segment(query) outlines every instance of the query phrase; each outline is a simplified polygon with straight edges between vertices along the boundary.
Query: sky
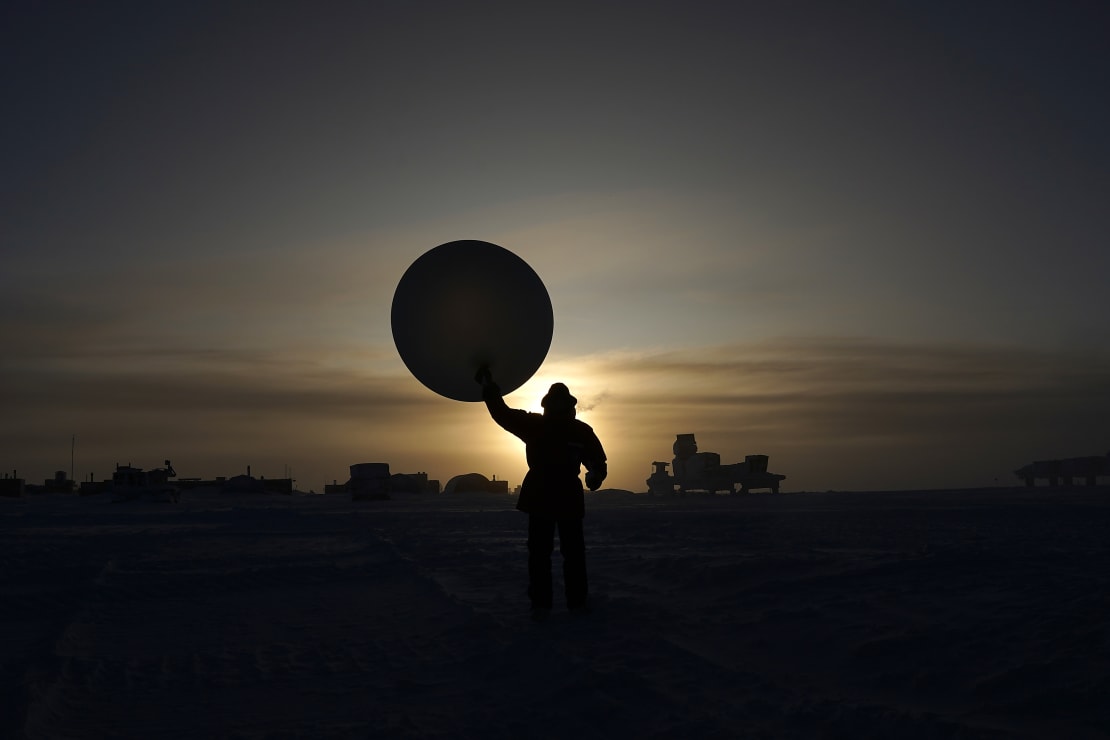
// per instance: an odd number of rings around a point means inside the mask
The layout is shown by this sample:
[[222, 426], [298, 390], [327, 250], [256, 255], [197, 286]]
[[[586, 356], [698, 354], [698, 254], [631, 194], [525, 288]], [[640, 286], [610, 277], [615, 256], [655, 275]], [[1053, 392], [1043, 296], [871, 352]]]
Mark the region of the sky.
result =
[[109, 478], [116, 462], [151, 468], [170, 458], [180, 476], [293, 475], [302, 491], [347, 478], [350, 463], [389, 462], [392, 472], [424, 472], [442, 481], [472, 471], [518, 484], [526, 471], [522, 445], [491, 422], [482, 406], [438, 397], [411, 377], [393, 346], [389, 317], [393, 291], [408, 265], [429, 249], [455, 239], [485, 239], [511, 250], [535, 268], [550, 293], [556, 322], [550, 352], [535, 377], [506, 400], [535, 412], [550, 382], [566, 381], [611, 458], [608, 486], [643, 491], [654, 460], [670, 461], [675, 434], [689, 433], [726, 463], [765, 453], [787, 491], [961, 487], [1016, 483], [1012, 471], [1031, 460], [1106, 453], [1110, 448], [1110, 175], [1110, 10], [1095, 2], [592, 2], [76, 3], [18, 0], [0, 10], [3, 110], [0, 120], [0, 467], [34, 483], [72, 465], [78, 480]]

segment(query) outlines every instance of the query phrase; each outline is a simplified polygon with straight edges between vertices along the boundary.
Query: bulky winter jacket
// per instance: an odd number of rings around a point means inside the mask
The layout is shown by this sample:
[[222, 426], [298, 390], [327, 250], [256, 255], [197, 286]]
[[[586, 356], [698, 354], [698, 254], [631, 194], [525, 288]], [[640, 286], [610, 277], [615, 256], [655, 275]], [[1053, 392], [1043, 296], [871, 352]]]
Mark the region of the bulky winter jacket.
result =
[[526, 513], [543, 515], [558, 519], [581, 519], [584, 515], [584, 491], [579, 475], [582, 465], [591, 473], [596, 485], [606, 476], [606, 457], [600, 441], [589, 425], [568, 415], [541, 414], [508, 408], [496, 386], [491, 386], [483, 395], [489, 412], [496, 423], [522, 440], [526, 446], [526, 457], [529, 469], [521, 486], [516, 508]]

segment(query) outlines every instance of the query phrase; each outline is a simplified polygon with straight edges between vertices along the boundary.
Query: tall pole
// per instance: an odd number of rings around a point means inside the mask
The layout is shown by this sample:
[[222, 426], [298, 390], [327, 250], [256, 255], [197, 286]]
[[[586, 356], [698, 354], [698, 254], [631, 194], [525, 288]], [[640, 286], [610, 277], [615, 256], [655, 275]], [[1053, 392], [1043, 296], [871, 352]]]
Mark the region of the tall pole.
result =
[[75, 433], [71, 437], [71, 462], [70, 479], [71, 481], [75, 480], [74, 475], [75, 444]]

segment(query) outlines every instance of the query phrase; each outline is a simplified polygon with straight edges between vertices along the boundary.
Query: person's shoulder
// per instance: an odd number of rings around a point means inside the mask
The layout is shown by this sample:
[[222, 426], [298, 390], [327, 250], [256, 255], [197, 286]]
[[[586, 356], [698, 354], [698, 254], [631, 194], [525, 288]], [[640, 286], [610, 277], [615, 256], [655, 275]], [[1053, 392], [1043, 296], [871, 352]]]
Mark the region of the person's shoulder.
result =
[[594, 430], [593, 430], [591, 426], [585, 422], [579, 419], [574, 419], [573, 422], [574, 426], [582, 433], [588, 433], [592, 434]]

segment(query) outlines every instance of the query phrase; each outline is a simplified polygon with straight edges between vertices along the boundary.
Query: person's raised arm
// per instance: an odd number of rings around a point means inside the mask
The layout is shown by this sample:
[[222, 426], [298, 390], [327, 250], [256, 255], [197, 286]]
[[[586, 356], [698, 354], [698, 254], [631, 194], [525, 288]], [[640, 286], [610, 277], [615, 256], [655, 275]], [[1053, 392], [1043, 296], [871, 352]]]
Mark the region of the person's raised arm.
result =
[[475, 380], [482, 385], [482, 397], [491, 416], [496, 423], [511, 433], [520, 436], [522, 419], [527, 417], [527, 412], [511, 409], [504, 401], [500, 387], [493, 379], [488, 366], [483, 365], [475, 375]]

